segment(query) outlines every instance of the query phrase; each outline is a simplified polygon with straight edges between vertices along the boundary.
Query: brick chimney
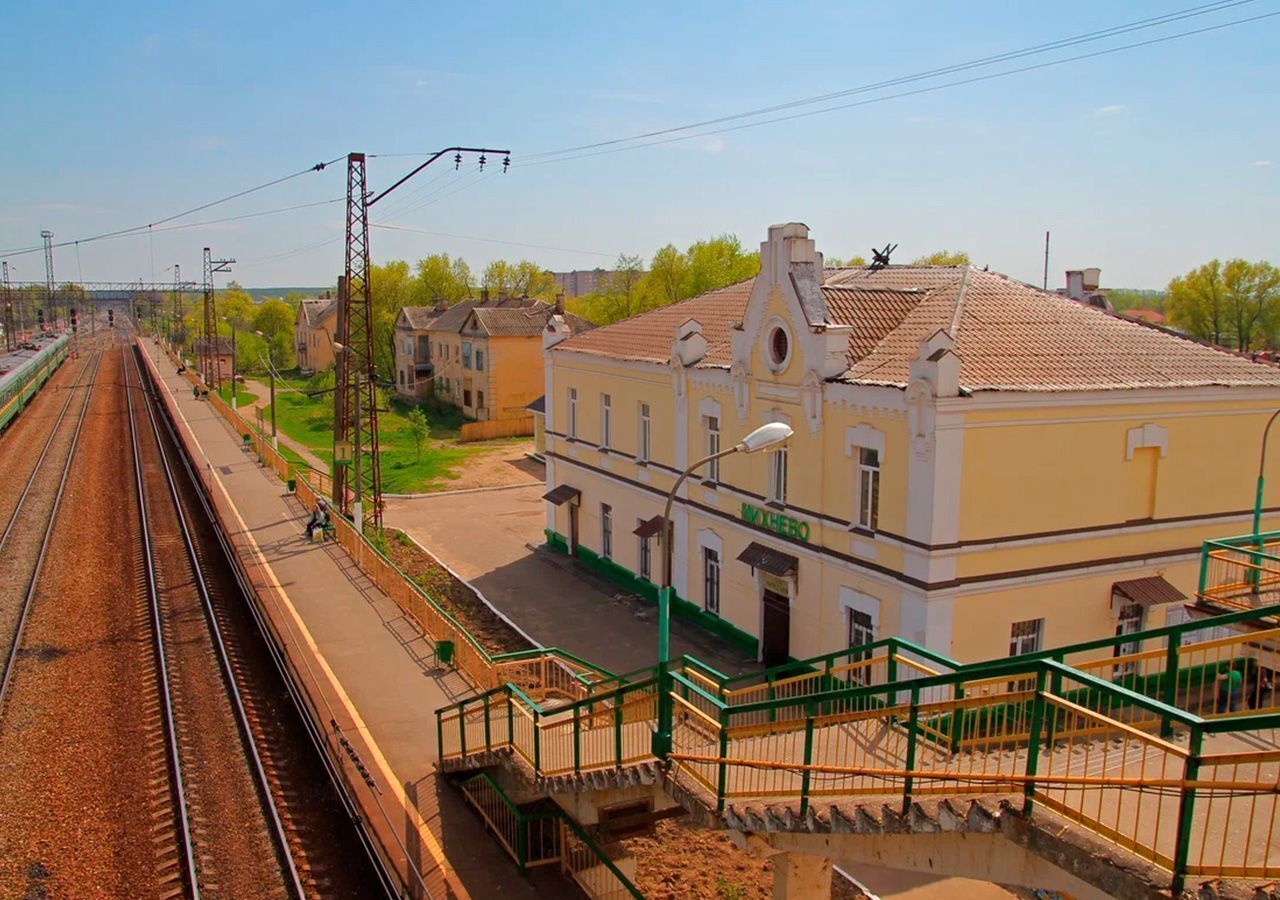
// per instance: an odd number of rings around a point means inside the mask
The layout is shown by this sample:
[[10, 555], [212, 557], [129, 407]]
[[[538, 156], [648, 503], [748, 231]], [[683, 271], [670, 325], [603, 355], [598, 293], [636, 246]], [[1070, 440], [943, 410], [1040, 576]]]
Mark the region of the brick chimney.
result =
[[555, 301], [555, 313], [562, 316], [565, 314], [565, 295], [562, 291], [556, 294]]

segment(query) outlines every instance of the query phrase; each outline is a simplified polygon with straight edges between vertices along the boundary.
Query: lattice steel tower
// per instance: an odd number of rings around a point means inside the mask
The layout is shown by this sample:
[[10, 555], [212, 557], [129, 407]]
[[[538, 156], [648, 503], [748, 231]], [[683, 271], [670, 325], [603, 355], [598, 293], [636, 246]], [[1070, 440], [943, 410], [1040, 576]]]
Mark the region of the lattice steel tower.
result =
[[45, 303], [51, 325], [56, 324], [57, 318], [56, 308], [54, 302], [54, 272], [52, 238], [54, 234], [49, 230], [42, 230], [40, 234], [43, 241], [46, 271], [46, 288]]
[[203, 284], [204, 352], [202, 362], [202, 371], [206, 386], [212, 386], [217, 391], [221, 386], [220, 372], [216, 362], [216, 353], [215, 340], [217, 336], [215, 296], [213, 278], [213, 274], [228, 272], [235, 259], [212, 259], [210, 248], [206, 246], [203, 250], [204, 272]]

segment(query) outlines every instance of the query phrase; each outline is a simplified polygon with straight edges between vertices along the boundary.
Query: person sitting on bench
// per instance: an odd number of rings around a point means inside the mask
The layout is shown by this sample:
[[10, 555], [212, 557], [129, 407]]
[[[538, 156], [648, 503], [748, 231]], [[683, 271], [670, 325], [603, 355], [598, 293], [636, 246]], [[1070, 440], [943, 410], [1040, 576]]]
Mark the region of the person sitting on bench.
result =
[[328, 528], [330, 523], [327, 503], [323, 498], [318, 501], [317, 507], [308, 520], [305, 527], [305, 533], [308, 540], [313, 540], [313, 534], [316, 529], [323, 531]]

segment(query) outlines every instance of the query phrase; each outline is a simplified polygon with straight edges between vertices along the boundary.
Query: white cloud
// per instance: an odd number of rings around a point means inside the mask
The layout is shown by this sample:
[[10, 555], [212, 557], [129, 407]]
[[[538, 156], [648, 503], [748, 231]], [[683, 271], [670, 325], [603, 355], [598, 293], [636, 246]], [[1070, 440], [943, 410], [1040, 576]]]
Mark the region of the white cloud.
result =
[[1095, 109], [1090, 115], [1095, 118], [1115, 116], [1128, 112], [1128, 106], [1121, 104], [1109, 104]]
[[1255, 167], [1262, 168], [1271, 166], [1273, 164], [1272, 160], [1256, 160], [1251, 164]]

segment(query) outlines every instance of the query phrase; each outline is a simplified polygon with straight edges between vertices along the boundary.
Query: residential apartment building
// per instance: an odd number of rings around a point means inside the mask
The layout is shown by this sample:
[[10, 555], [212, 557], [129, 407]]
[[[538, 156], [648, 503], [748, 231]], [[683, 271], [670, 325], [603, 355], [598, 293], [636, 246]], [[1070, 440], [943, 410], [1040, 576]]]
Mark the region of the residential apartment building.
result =
[[589, 270], [577, 270], [566, 272], [552, 272], [559, 291], [567, 296], [572, 297], [595, 293], [605, 287], [612, 272], [601, 268]]
[[332, 366], [334, 362], [333, 340], [336, 336], [338, 300], [331, 298], [302, 299], [295, 317], [295, 344], [298, 366], [302, 371], [319, 371]]
[[[772, 664], [898, 635], [963, 660], [979, 660], [1181, 621], [1195, 590], [1201, 541], [1249, 531], [1254, 469], [1265, 418], [1280, 404], [1280, 372], [972, 266], [826, 269], [805, 225], [771, 227], [756, 278], [578, 336], [553, 318], [544, 337], [548, 540], [647, 593], [660, 578], [659, 532], [664, 498], [682, 469], [769, 421], [787, 422], [795, 431], [784, 452], [724, 457], [684, 483], [674, 504], [672, 570], [678, 610], [719, 627]], [[1280, 525], [1280, 478], [1265, 496], [1270, 529]]]
[[449, 308], [443, 300], [431, 307], [403, 307], [398, 314], [395, 325], [394, 345], [395, 387], [397, 394], [406, 399], [414, 400], [431, 396], [434, 373], [432, 346], [429, 329]]
[[479, 299], [462, 301], [441, 314], [428, 328], [436, 397], [459, 407], [466, 416], [480, 421], [528, 417], [527, 406], [543, 392], [542, 332], [552, 316], [559, 313], [566, 329], [575, 334], [592, 328], [589, 322], [563, 312], [563, 307], [528, 298], [507, 298], [489, 299], [486, 294]]

